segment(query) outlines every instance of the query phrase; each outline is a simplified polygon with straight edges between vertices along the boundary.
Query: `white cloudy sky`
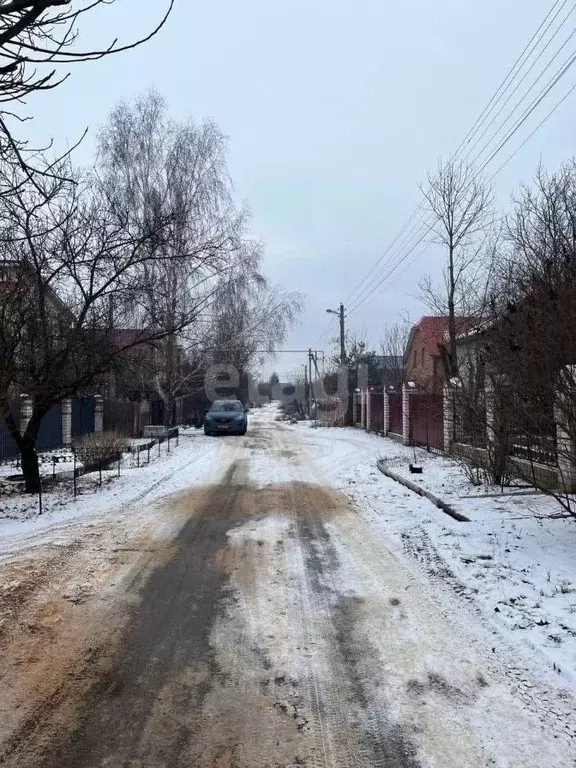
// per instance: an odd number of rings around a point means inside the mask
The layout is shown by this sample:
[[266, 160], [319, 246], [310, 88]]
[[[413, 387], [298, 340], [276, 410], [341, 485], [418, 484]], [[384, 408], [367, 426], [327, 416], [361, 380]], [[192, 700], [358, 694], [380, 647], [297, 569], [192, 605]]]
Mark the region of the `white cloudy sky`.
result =
[[[230, 165], [239, 198], [248, 201], [253, 213], [252, 232], [267, 243], [266, 273], [274, 281], [307, 294], [304, 317], [287, 342], [287, 348], [330, 347], [326, 336], [319, 339], [327, 324], [326, 308], [348, 300], [353, 289], [390, 243], [419, 199], [418, 184], [440, 157], [454, 150], [552, 5], [552, 0], [486, 0], [482, 3], [464, 3], [460, 0], [414, 0], [408, 4], [377, 0], [293, 0], [288, 4], [265, 0], [222, 0], [210, 3], [176, 0], [176, 9], [161, 35], [143, 48], [117, 58], [78, 67], [59, 91], [31, 99], [28, 110], [36, 117], [31, 134], [75, 141], [86, 126], [95, 129], [118, 100], [139, 94], [152, 85], [165, 95], [174, 116], [214, 117], [230, 139]], [[381, 291], [349, 317], [350, 327], [364, 329], [376, 345], [384, 327], [406, 309], [416, 318], [424, 310], [416, 299], [418, 277], [426, 271], [437, 273], [442, 260], [433, 245], [406, 269], [384, 283]], [[496, 179], [496, 191], [503, 206], [519, 181], [529, 179], [540, 160], [552, 169], [573, 152], [575, 93]], [[165, 0], [121, 0], [114, 6], [104, 8], [83, 33], [83, 43], [107, 42], [117, 34], [126, 39], [148, 29], [164, 8]], [[512, 151], [576, 79], [576, 66], [500, 159]], [[272, 366], [286, 372], [305, 360], [284, 355]], [[90, 136], [79, 152], [79, 161], [89, 161], [92, 146]], [[576, 11], [557, 40], [560, 44], [576, 26]], [[576, 38], [567, 47], [558, 63], [576, 47]], [[566, 3], [560, 21], [572, 5]]]

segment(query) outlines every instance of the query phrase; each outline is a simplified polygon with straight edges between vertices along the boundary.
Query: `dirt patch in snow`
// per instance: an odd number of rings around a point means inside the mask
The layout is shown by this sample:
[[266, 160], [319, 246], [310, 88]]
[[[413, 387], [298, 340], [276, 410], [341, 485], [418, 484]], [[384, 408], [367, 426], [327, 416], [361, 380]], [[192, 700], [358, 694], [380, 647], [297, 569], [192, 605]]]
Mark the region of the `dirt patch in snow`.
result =
[[141, 528], [136, 534], [124, 521], [106, 525], [92, 526], [69, 533], [70, 537], [37, 549], [33, 555], [0, 564], [0, 764], [19, 765], [29, 742], [37, 743], [38, 749], [56, 733], [74, 724], [79, 705], [97, 681], [103, 688], [111, 684], [110, 677], [130, 615], [138, 601], [138, 592], [152, 570], [169, 560], [173, 552], [169, 540], [158, 541], [152, 528]]

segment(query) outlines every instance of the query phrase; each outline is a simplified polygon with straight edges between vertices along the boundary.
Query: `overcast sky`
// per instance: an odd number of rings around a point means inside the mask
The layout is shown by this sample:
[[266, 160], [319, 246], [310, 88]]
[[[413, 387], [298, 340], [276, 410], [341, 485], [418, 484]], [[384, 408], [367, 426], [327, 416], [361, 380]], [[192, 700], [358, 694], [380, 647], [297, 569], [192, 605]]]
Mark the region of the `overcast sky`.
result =
[[[252, 233], [267, 243], [265, 270], [271, 280], [306, 294], [306, 310], [299, 325], [291, 334], [285, 348], [331, 348], [329, 337], [320, 337], [329, 319], [324, 310], [345, 300], [395, 236], [419, 198], [418, 184], [438, 159], [454, 150], [552, 5], [552, 0], [486, 0], [482, 3], [464, 3], [460, 0], [413, 0], [409, 3], [390, 3], [379, 0], [293, 0], [288, 4], [263, 0], [225, 0], [209, 3], [179, 0], [166, 27], [155, 40], [136, 51], [73, 69], [71, 79], [55, 92], [34, 97], [28, 109], [36, 118], [30, 129], [35, 137], [55, 136], [73, 143], [87, 126], [94, 131], [119, 100], [137, 95], [153, 85], [166, 97], [173, 116], [213, 117], [230, 138], [230, 166], [239, 199], [247, 201], [253, 213]], [[415, 298], [419, 275], [441, 269], [440, 256], [432, 245], [407, 269], [385, 283], [382, 291], [349, 318], [350, 328], [365, 329], [372, 344], [377, 345], [384, 327], [406, 309], [415, 320], [426, 311]], [[575, 93], [497, 178], [496, 189], [503, 206], [519, 181], [529, 179], [540, 159], [551, 169], [573, 153]], [[84, 45], [105, 44], [115, 35], [125, 40], [147, 30], [162, 13], [164, 0], [122, 0], [90, 17], [90, 30], [81, 35]], [[268, 367], [284, 372], [303, 362], [305, 358], [287, 354]], [[540, 118], [576, 79], [576, 68], [542, 108]], [[89, 162], [93, 144], [90, 136], [77, 155], [78, 162]], [[501, 156], [504, 160], [538, 122], [538, 116]]]

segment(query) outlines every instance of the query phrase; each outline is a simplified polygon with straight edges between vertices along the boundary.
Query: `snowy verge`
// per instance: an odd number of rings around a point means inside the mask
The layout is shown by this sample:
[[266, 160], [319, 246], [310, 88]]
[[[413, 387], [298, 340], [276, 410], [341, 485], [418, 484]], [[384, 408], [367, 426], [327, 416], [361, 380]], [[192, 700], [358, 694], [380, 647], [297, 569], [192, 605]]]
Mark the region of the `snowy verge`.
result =
[[[528, 656], [547, 679], [576, 688], [576, 521], [542, 519], [557, 510], [555, 501], [543, 495], [526, 495], [513, 489], [502, 495], [497, 487], [471, 485], [458, 463], [448, 458], [416, 450], [417, 463], [423, 466], [423, 475], [412, 476], [408, 464], [414, 460], [414, 449], [356, 429], [310, 429], [308, 424], [297, 427], [333, 484], [353, 499], [362, 514], [399, 554], [418, 565], [441, 587], [446, 586], [479, 610], [495, 631]], [[398, 474], [403, 475], [439, 496], [472, 521], [460, 524], [407, 489], [382, 475], [375, 466], [380, 458]]]
[[63, 529], [73, 525], [107, 519], [131, 509], [138, 513], [146, 505], [200, 482], [210, 482], [218, 462], [220, 443], [195, 432], [181, 434], [178, 448], [174, 443], [168, 453], [167, 446], [163, 446], [159, 456], [155, 451], [149, 464], [138, 467], [129, 462], [121, 468], [119, 477], [117, 468], [104, 472], [100, 488], [98, 472], [78, 479], [78, 495], [74, 499], [72, 482], [57, 486], [43, 495], [43, 515], [38, 514], [38, 497], [20, 494], [0, 500], [0, 558], [28, 545], [44, 543]]

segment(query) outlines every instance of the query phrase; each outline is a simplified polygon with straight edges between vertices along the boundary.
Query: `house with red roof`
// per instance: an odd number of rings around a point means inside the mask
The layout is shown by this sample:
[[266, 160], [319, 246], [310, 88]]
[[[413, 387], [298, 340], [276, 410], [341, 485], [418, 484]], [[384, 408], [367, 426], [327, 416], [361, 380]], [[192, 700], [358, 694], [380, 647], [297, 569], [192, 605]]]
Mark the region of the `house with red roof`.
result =
[[[448, 328], [449, 318], [444, 316], [425, 316], [411, 329], [404, 356], [404, 363], [405, 381], [414, 383], [417, 388], [431, 393], [440, 394], [443, 390], [446, 368], [445, 362], [446, 358], [445, 350], [448, 339]], [[470, 325], [470, 319], [457, 317], [456, 322], [457, 333], [463, 333]]]

